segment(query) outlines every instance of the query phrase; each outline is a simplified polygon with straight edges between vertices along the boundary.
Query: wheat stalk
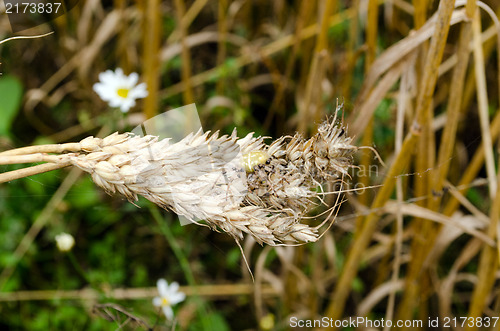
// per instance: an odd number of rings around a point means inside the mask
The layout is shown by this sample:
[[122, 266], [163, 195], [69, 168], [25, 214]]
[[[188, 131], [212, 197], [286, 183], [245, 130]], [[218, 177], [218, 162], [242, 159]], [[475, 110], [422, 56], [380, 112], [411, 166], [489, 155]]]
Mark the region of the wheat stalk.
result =
[[[341, 192], [323, 192], [321, 184], [327, 182], [342, 182], [352, 164], [352, 155], [356, 149], [343, 127], [332, 118], [320, 125], [316, 134], [307, 140], [298, 135], [282, 137], [266, 146], [264, 137], [253, 137], [252, 133], [239, 140], [235, 129], [231, 136], [198, 132], [192, 133], [177, 143], [149, 135], [142, 137], [131, 133], [113, 134], [104, 138], [87, 137], [78, 143], [26, 147], [21, 149], [0, 153], [0, 163], [47, 161], [60, 166], [73, 165], [91, 174], [93, 181], [110, 194], [119, 193], [133, 203], [142, 196], [164, 209], [171, 210], [193, 222], [202, 225], [201, 220], [214, 230], [226, 232], [237, 240], [242, 239], [244, 233], [250, 234], [261, 244], [277, 245], [294, 242], [304, 243], [316, 241], [319, 237], [318, 230], [323, 223], [314, 227], [300, 222], [318, 205], [327, 205], [322, 198], [327, 194]], [[339, 203], [339, 197], [328, 210], [332, 212]], [[46, 155], [51, 152], [63, 153], [59, 155]]]

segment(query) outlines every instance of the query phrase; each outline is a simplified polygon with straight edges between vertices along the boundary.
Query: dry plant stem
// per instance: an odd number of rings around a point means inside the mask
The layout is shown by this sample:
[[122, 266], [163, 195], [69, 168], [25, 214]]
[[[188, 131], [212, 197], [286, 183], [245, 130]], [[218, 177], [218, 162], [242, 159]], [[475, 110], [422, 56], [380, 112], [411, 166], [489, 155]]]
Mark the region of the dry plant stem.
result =
[[[480, 210], [460, 192], [460, 190], [452, 184], [446, 180], [445, 185], [449, 186], [449, 192], [453, 197], [459, 201], [463, 208], [467, 210], [469, 213], [486, 226], [490, 225], [490, 218]], [[484, 186], [488, 184], [488, 181], [484, 179], [480, 180], [476, 180], [475, 183], [468, 186], [470, 188], [474, 186], [478, 187], [479, 186]]]
[[161, 39], [161, 21], [160, 17], [161, 13], [159, 0], [149, 0], [144, 5], [146, 6], [143, 17], [144, 30], [143, 57], [144, 62], [143, 66], [145, 82], [147, 83], [148, 89], [148, 95], [145, 100], [143, 112], [146, 118], [152, 118], [157, 114], [158, 102], [158, 94], [160, 83], [159, 75], [160, 71], [159, 60], [159, 54]]
[[43, 145], [29, 146], [10, 150], [6, 151], [0, 153], [0, 160], [5, 156], [23, 155], [39, 153], [53, 153], [76, 152], [80, 152], [82, 147], [80, 143], [67, 143], [63, 144], [53, 144]]
[[185, 11], [185, 5], [183, 0], [174, 0], [175, 5], [176, 13], [179, 26], [180, 37], [182, 49], [181, 56], [182, 62], [181, 73], [182, 79], [181, 83], [183, 83], [184, 87], [183, 96], [183, 100], [184, 104], [190, 104], [194, 102], [193, 88], [191, 84], [191, 78], [192, 74], [191, 69], [191, 56], [190, 51], [186, 42], [187, 28], [184, 24], [183, 19]]
[[[85, 50], [78, 59], [76, 66], [78, 73], [81, 77], [88, 77], [90, 70], [97, 59], [100, 59], [102, 47], [103, 47], [107, 40], [117, 35], [122, 25], [120, 24], [123, 19], [127, 17], [130, 13], [129, 11], [122, 11], [116, 9], [106, 16], [106, 17], [96, 31], [91, 44]], [[61, 30], [66, 31], [70, 29], [69, 27], [65, 28], [61, 28]]]
[[366, 53], [365, 72], [368, 72], [375, 59], [376, 53], [376, 46], [378, 31], [378, 23], [379, 5], [377, 0], [369, 0], [368, 5], [367, 21], [366, 34], [366, 46], [367, 48]]
[[[468, 317], [478, 317], [483, 315], [484, 310], [488, 297], [492, 291], [495, 280], [495, 275], [497, 271], [499, 262], [498, 247], [498, 237], [497, 240], [497, 247], [492, 247], [487, 245], [483, 245], [480, 257], [478, 269], [478, 277], [469, 308]], [[490, 221], [488, 229], [488, 236], [493, 239], [495, 238], [497, 231], [500, 213], [500, 189], [497, 190], [495, 198], [492, 202], [492, 206], [490, 216]], [[467, 329], [473, 330], [477, 330], [477, 327], [471, 327], [467, 326]], [[500, 175], [497, 179], [498, 188], [500, 188]]]
[[[457, 187], [467, 187], [477, 176], [477, 175], [484, 163], [485, 155], [482, 141], [476, 152], [465, 171]], [[497, 138], [500, 132], [500, 110], [496, 110], [496, 115], [492, 122], [491, 127], [491, 139], [494, 140]], [[458, 200], [452, 197], [445, 206], [443, 210], [443, 215], [449, 216], [453, 214], [456, 210], [460, 204]], [[464, 194], [466, 191], [466, 189], [459, 190]]]
[[[422, 133], [419, 137], [417, 145], [414, 163], [416, 171], [419, 177], [414, 179], [414, 190], [417, 197], [429, 196], [430, 192], [430, 188], [431, 172], [427, 170], [434, 168], [434, 152], [433, 134], [431, 124], [431, 120], [433, 116], [431, 106], [423, 112], [425, 115], [422, 124]], [[433, 233], [436, 226], [433, 222], [428, 222], [425, 218], [419, 217], [415, 217], [412, 221], [412, 225], [415, 230], [415, 234], [411, 244], [412, 259], [410, 263], [415, 263], [418, 259], [417, 255], [423, 250], [427, 249], [428, 245], [429, 236]], [[429, 281], [429, 274], [420, 272], [418, 278], [419, 294], [419, 312], [425, 315], [426, 307], [426, 300], [430, 287], [424, 284]], [[428, 200], [420, 200], [415, 202], [416, 205], [425, 208], [429, 202]]]
[[188, 28], [201, 11], [205, 6], [209, 0], [196, 0], [190, 7], [187, 11], [185, 15], [183, 16], [182, 21], [170, 35], [167, 40], [165, 44], [172, 44], [176, 42], [180, 39], [180, 30], [181, 26]]
[[[217, 62], [217, 66], [221, 66], [224, 62], [227, 56], [227, 48], [226, 41], [228, 29], [227, 13], [228, 7], [228, 0], [220, 0], [218, 4], [218, 41]], [[225, 79], [219, 79], [216, 84], [216, 93], [223, 96], [225, 88]], [[185, 46], [185, 42], [182, 43], [183, 51]]]
[[53, 212], [82, 173], [79, 169], [73, 168], [42, 211], [23, 238], [14, 252], [12, 258], [11, 263], [3, 269], [0, 275], [0, 292], [4, 288], [8, 280], [12, 274], [17, 264], [22, 258], [29, 248], [40, 231], [51, 217]]
[[[454, 299], [453, 288], [460, 279], [459, 271], [465, 267], [480, 251], [482, 244], [473, 238], [465, 244], [459, 255], [455, 260], [439, 291], [440, 292], [439, 313], [441, 318], [453, 316], [452, 308], [452, 299]], [[466, 276], [465, 272], [462, 277], [472, 276], [467, 281], [474, 284], [477, 280], [472, 274]]]
[[0, 164], [28, 163], [35, 162], [55, 162], [55, 164], [43, 164], [21, 169], [15, 170], [5, 173], [0, 174], [0, 183], [22, 178], [62, 168], [70, 165], [70, 163], [66, 161], [64, 156], [44, 155], [47, 153], [79, 152], [86, 147], [80, 143], [66, 143], [64, 144], [54, 144], [31, 146], [5, 151], [0, 154]]
[[[89, 288], [79, 290], [50, 290], [30, 291], [0, 292], [0, 302], [31, 301], [41, 301], [58, 299], [59, 300], [89, 300], [94, 301], [102, 297], [102, 293]], [[189, 296], [198, 295], [210, 298], [229, 298], [244, 295], [251, 295], [255, 292], [253, 284], [225, 284], [223, 285], [199, 285], [195, 287], [189, 286], [180, 286], [179, 290]], [[120, 288], [111, 290], [106, 292], [106, 296], [117, 300], [142, 300], [152, 298], [158, 295], [158, 291], [157, 287], [150, 287], [148, 288]], [[261, 294], [265, 297], [274, 297], [279, 294], [269, 284], [261, 284]]]
[[66, 163], [52, 164], [43, 164], [30, 167], [16, 170], [0, 174], [0, 183], [3, 183], [18, 179], [23, 178], [34, 175], [51, 171], [69, 166], [71, 162], [64, 162]]
[[[394, 258], [391, 278], [391, 282], [395, 284], [398, 282], [400, 270], [403, 241], [403, 231], [404, 227], [403, 220], [403, 215], [401, 209], [402, 208], [398, 208], [396, 214], [396, 223], [394, 251]], [[396, 289], [394, 289], [389, 293], [385, 319], [388, 320], [392, 320], [394, 315], [396, 295]], [[403, 198], [403, 188], [402, 179], [398, 177], [396, 184], [396, 190], [398, 205], [402, 204]], [[383, 329], [386, 330], [390, 330], [390, 326]]]
[[[369, 72], [370, 67], [374, 61], [376, 54], [376, 44], [378, 29], [378, 1], [374, 0], [370, 0], [368, 4], [368, 8], [366, 34], [366, 47], [367, 45], [365, 64], [365, 73]], [[373, 146], [373, 117], [372, 117], [363, 133], [362, 146]], [[372, 156], [370, 152], [366, 151], [361, 156], [361, 160], [360, 165], [361, 169], [370, 169], [370, 167]], [[366, 207], [369, 203], [370, 192], [367, 190], [359, 194], [359, 202]], [[358, 178], [358, 181], [361, 185], [361, 187], [370, 187], [370, 174]], [[364, 218], [361, 214], [356, 221], [356, 228], [360, 230]], [[355, 235], [359, 232], [355, 231]]]
[[[313, 252], [309, 262], [309, 266], [311, 271], [311, 280], [312, 284], [320, 284], [322, 281], [322, 275], [324, 268], [323, 264], [318, 267], [318, 261], [322, 261], [324, 255], [324, 251], [328, 248], [325, 247], [329, 242], [325, 239], [317, 243], [319, 244], [312, 247]], [[308, 304], [307, 304], [310, 316], [314, 316], [320, 310], [320, 306], [321, 298], [319, 295], [318, 290], [312, 285], [308, 294], [309, 296]]]
[[330, 304], [327, 309], [325, 315], [335, 320], [341, 318], [344, 308], [346, 300], [350, 292], [352, 281], [356, 276], [360, 261], [362, 255], [368, 245], [377, 224], [378, 216], [374, 211], [384, 206], [385, 203], [392, 193], [396, 179], [406, 168], [408, 164], [410, 156], [410, 152], [414, 146], [414, 139], [411, 133], [405, 140], [402, 147], [402, 151], [397, 157], [388, 172], [381, 188], [371, 206], [370, 212], [366, 218], [364, 224], [355, 240], [351, 246], [345, 263], [334, 291], [331, 297]]
[[[447, 120], [444, 128], [439, 151], [437, 165], [434, 175], [433, 187], [436, 191], [440, 191], [443, 187], [444, 180], [446, 179], [451, 162], [452, 155], [455, 144], [455, 140], [460, 113], [460, 109], [463, 93], [465, 78], [470, 52], [468, 47], [471, 36], [471, 22], [464, 22], [461, 27], [457, 53], [457, 61], [452, 74], [452, 79], [453, 83], [450, 88], [450, 92], [449, 101], [446, 113], [447, 115]], [[441, 199], [438, 197], [430, 200], [435, 204], [430, 209], [436, 210], [440, 203]]]
[[266, 246], [259, 255], [256, 262], [255, 269], [254, 295], [254, 305], [255, 307], [257, 320], [261, 320], [264, 316], [264, 311], [263, 306], [264, 308], [263, 295], [263, 287], [264, 285], [263, 280], [263, 273], [265, 269], [265, 265], [266, 259], [269, 254], [271, 250], [271, 246]]
[[431, 221], [455, 227], [465, 233], [480, 240], [491, 247], [495, 247], [496, 245], [495, 241], [490, 238], [481, 231], [474, 229], [469, 229], [461, 223], [454, 222], [451, 217], [443, 216], [441, 213], [432, 211], [424, 207], [421, 207], [415, 204], [404, 204], [398, 207], [395, 202], [389, 201], [383, 209], [386, 212], [396, 214], [398, 209], [405, 215], [416, 217], [421, 217], [427, 221], [427, 222]]
[[[363, 137], [361, 142], [362, 146], [369, 146], [373, 145], [373, 119], [371, 119], [364, 132]], [[372, 157], [371, 151], [366, 150], [361, 154], [360, 165], [361, 169], [370, 169]], [[358, 202], [366, 208], [369, 206], [371, 194], [372, 192], [369, 190], [365, 190], [358, 195]], [[368, 170], [363, 172], [364, 175], [357, 178], [357, 180], [361, 187], [370, 187], [370, 175]], [[356, 220], [356, 229], [361, 229], [363, 225], [364, 215], [360, 214]], [[354, 234], [356, 238], [357, 233], [358, 235], [358, 230]]]
[[[412, 253], [412, 258], [409, 264], [410, 273], [406, 282], [414, 284], [414, 295], [419, 297], [419, 311], [425, 315], [427, 307], [427, 298], [431, 290], [429, 274], [421, 270], [428, 253], [432, 247], [436, 233], [441, 225], [426, 221], [424, 218], [417, 217], [412, 222], [415, 232], [414, 238], [411, 249]], [[425, 113], [423, 125], [424, 129], [418, 143], [416, 162], [416, 172], [419, 173], [419, 179], [415, 181], [415, 196], [431, 196], [431, 188], [437, 191], [441, 190], [441, 187], [435, 187], [433, 171], [430, 172], [426, 169], [436, 169], [434, 166], [434, 148], [435, 144], [434, 139], [434, 134], [431, 128], [430, 122], [433, 118], [432, 107], [429, 107]], [[437, 198], [425, 200], [417, 201], [416, 204], [423, 207], [427, 206], [432, 210], [438, 206]], [[450, 96], [458, 99], [455, 103], [461, 101], [461, 91], [456, 90], [461, 87], [459, 82], [456, 87], [454, 80], [451, 89], [454, 90]], [[451, 104], [455, 101], [450, 101], [451, 106], [456, 107], [455, 111], [459, 110], [458, 105]], [[461, 39], [464, 43], [463, 47], [467, 47], [469, 41]], [[454, 71], [456, 75], [463, 73]], [[457, 118], [451, 118], [458, 121], [458, 115], [456, 113]], [[456, 68], [459, 70], [463, 68]]]
[[[400, 270], [403, 240], [403, 232], [404, 228], [403, 219], [403, 214], [401, 208], [404, 199], [403, 186], [403, 182], [400, 176], [396, 181], [396, 195], [398, 207], [396, 213], [394, 256], [391, 281], [394, 285], [398, 282]], [[410, 101], [410, 84], [409, 79], [410, 73], [408, 71], [402, 74], [399, 90], [397, 104], [397, 110], [395, 142], [395, 153], [399, 154], [401, 150], [404, 136], [403, 135], [404, 130], [405, 110]], [[389, 294], [385, 318], [388, 320], [393, 320], [395, 308], [396, 293], [396, 289], [393, 289]], [[383, 331], [388, 331], [391, 327], [386, 326]]]
[[[122, 28], [117, 32], [116, 53], [121, 55], [119, 62], [119, 67], [123, 69], [125, 72], [129, 72], [133, 71], [131, 64], [131, 60], [129, 56], [127, 49], [129, 43], [128, 39], [130, 38], [128, 30]], [[87, 10], [84, 9], [85, 12], [81, 16], [85, 16], [83, 24], [79, 24], [79, 28], [82, 27], [82, 31], [86, 31], [89, 27], [90, 23], [91, 12], [91, 8], [86, 8]], [[115, 8], [124, 11], [126, 7], [126, 4], [124, 0], [114, 0], [114, 4]], [[81, 41], [87, 38], [87, 33], [82, 33]], [[124, 22], [120, 23], [124, 25]], [[84, 25], [84, 27], [81, 26]]]
[[488, 108], [488, 102], [486, 82], [485, 71], [485, 66], [483, 54], [483, 50], [481, 40], [481, 24], [480, 20], [479, 9], [477, 9], [472, 23], [473, 39], [474, 44], [473, 51], [475, 68], [476, 90], [478, 100], [479, 112], [479, 116], [482, 135], [482, 140], [484, 144], [485, 154], [485, 160], [487, 175], [490, 183], [489, 186], [490, 198], [494, 199], [496, 192], [496, 185], [495, 164], [493, 154], [493, 146], [490, 134]]
[[[357, 53], [356, 48], [358, 47], [359, 39], [358, 35], [359, 27], [359, 16], [357, 15], [351, 19], [349, 23], [349, 36], [347, 41], [346, 58], [347, 66], [344, 78], [342, 80], [342, 96], [347, 100], [351, 100], [352, 85], [354, 69], [357, 58]], [[353, 0], [351, 6], [355, 11], [355, 12], [359, 12], [359, 0]]]
[[463, 186], [459, 187], [455, 186], [447, 180], [444, 185], [448, 188], [448, 191], [452, 197], [459, 201], [459, 204], [473, 216], [484, 225], [488, 226], [490, 222], [490, 218], [474, 205], [462, 192], [470, 189], [475, 187], [488, 186], [488, 180], [483, 178], [478, 178], [468, 185]]
[[[293, 34], [291, 34], [267, 45], [260, 50], [261, 57], [268, 57], [293, 45], [296, 40]], [[216, 67], [199, 74], [191, 76], [190, 83], [193, 88], [202, 84], [210, 80], [215, 76], [219, 76], [219, 72], [226, 69], [223, 67]], [[342, 23], [346, 20], [355, 16], [356, 14], [351, 8], [338, 14], [334, 15], [329, 18], [329, 27]], [[184, 82], [179, 82], [160, 92], [162, 97], [166, 98], [183, 92], [186, 87]], [[256, 61], [256, 57], [246, 55], [242, 55], [234, 60], [233, 66], [235, 71], [247, 65]], [[303, 29], [300, 34], [300, 39], [303, 40], [311, 38], [319, 32], [319, 24], [313, 24]]]
[[277, 131], [283, 131], [284, 114], [283, 113], [285, 109], [281, 105], [284, 97], [284, 93], [288, 85], [295, 66], [297, 55], [302, 45], [301, 34], [307, 21], [310, 16], [313, 9], [313, 2], [308, 1], [301, 2], [299, 11], [302, 15], [298, 15], [295, 30], [293, 36], [295, 40], [292, 47], [291, 53], [288, 57], [284, 76], [281, 83], [276, 87], [277, 89], [269, 111], [264, 122], [263, 127], [267, 130], [271, 124], [272, 119], [275, 113], [278, 111], [279, 118], [277, 120], [278, 124]]
[[[378, 80], [385, 72], [391, 68], [404, 57], [413, 51], [432, 36], [435, 32], [436, 22], [437, 17], [433, 15], [422, 28], [389, 48], [374, 61], [373, 68], [365, 79], [361, 88], [360, 94], [358, 98], [362, 101], [364, 101], [367, 93], [371, 91]], [[450, 23], [452, 25], [460, 22], [465, 19], [465, 12], [462, 10], [456, 10], [452, 15]], [[358, 110], [350, 116], [352, 117], [347, 121], [351, 123], [358, 117]]]
[[36, 153], [37, 154], [7, 156], [0, 157], [0, 165], [28, 163], [45, 162], [60, 163], [64, 162], [64, 156], [58, 155], [49, 155], [41, 153]]
[[295, 64], [298, 53], [302, 45], [302, 40], [300, 37], [306, 23], [311, 15], [314, 6], [312, 1], [301, 1], [299, 12], [302, 14], [298, 15], [293, 36], [295, 40], [292, 45], [291, 53], [288, 57], [284, 76], [281, 80], [281, 83], [276, 85], [276, 93], [268, 113], [264, 122], [263, 127], [267, 130], [271, 124], [274, 114], [278, 111], [279, 118], [277, 120], [278, 124], [277, 131], [283, 131], [284, 114], [285, 108], [281, 105], [287, 86], [289, 86], [290, 78], [295, 68]]
[[[429, 125], [432, 99], [438, 74], [438, 69], [441, 62], [444, 49], [450, 25], [450, 22], [453, 11], [454, 1], [443, 1], [439, 3], [437, 22], [426, 59], [426, 64], [422, 78], [420, 92], [417, 99], [416, 118], [418, 125]], [[417, 281], [419, 277], [420, 273], [419, 263], [412, 263], [409, 267], [409, 271], [406, 280], [407, 291], [405, 291], [401, 304], [398, 311], [398, 319], [411, 319], [413, 315], [413, 310], [418, 300], [420, 287]], [[432, 234], [433, 226], [429, 223], [421, 232], [426, 236]], [[412, 248], [421, 247], [427, 243], [416, 243]], [[417, 256], [411, 260], [420, 262], [420, 261]], [[417, 250], [412, 253], [417, 255], [421, 252]]]
[[[400, 152], [397, 156], [389, 171], [381, 189], [378, 193], [371, 207], [372, 210], [381, 208], [390, 197], [394, 187], [396, 179], [406, 167], [409, 161], [409, 158], [415, 146], [416, 140], [420, 131], [420, 124], [425, 111], [430, 107], [431, 101], [437, 78], [438, 68], [441, 61], [450, 25], [450, 22], [454, 7], [454, 1], [446, 0], [448, 1], [441, 1], [438, 8], [437, 21], [428, 54], [423, 76], [423, 86], [417, 100], [417, 106], [415, 120], [409, 133], [406, 137]], [[326, 311], [326, 315], [335, 320], [340, 319], [345, 306], [345, 303], [350, 292], [352, 279], [356, 276], [360, 261], [362, 255], [371, 240], [372, 234], [376, 227], [378, 216], [372, 211], [367, 217], [365, 223], [356, 240], [352, 245], [347, 257], [345, 264], [334, 292], [331, 297], [331, 302]], [[400, 310], [401, 315], [405, 315], [405, 310]], [[410, 303], [406, 301], [406, 306], [411, 307]]]
[[[412, 53], [405, 58], [403, 58], [398, 62], [382, 77], [377, 85], [373, 89], [373, 90], [366, 94], [366, 98], [358, 104], [358, 108], [356, 108], [359, 116], [352, 121], [347, 121], [352, 124], [350, 130], [354, 136], [356, 136], [364, 131], [370, 120], [372, 118], [377, 106], [384, 98], [389, 90], [394, 86], [404, 69], [408, 68], [408, 64], [412, 62]], [[372, 66], [372, 70], [376, 70], [376, 66]]]
[[[369, 314], [376, 305], [390, 293], [394, 291], [400, 291], [404, 289], [404, 280], [396, 280], [395, 282], [391, 281], [383, 283], [372, 290], [368, 295], [364, 296], [363, 300], [358, 304], [356, 315], [359, 316], [365, 316]], [[392, 328], [387, 325], [387, 329], [389, 330]]]
[[[120, 26], [119, 21], [121, 18], [121, 11], [115, 10], [108, 14], [97, 29], [96, 35], [90, 44], [86, 47], [82, 49], [67, 62], [55, 73], [38, 89], [27, 92], [27, 98], [25, 106], [25, 110], [26, 115], [30, 121], [39, 131], [49, 135], [53, 133], [52, 128], [40, 121], [40, 118], [35, 115], [33, 110], [37, 104], [41, 101], [64, 79], [77, 68], [90, 65], [95, 57], [98, 55], [97, 52], [102, 49], [103, 44], [107, 42], [114, 34], [116, 28]], [[60, 31], [66, 31], [63, 27]], [[92, 56], [88, 57], [90, 53]]]
[[[469, 44], [471, 33], [471, 24], [466, 21], [461, 25], [460, 37], [458, 47], [457, 63], [453, 70], [452, 79], [453, 84], [451, 84], [446, 123], [441, 141], [437, 165], [430, 177], [433, 181], [431, 187], [438, 192], [442, 189], [446, 178], [451, 160], [460, 111], [460, 106], [462, 98], [462, 94], [469, 55]], [[435, 241], [436, 235], [442, 227], [441, 225], [429, 224], [426, 222], [422, 228], [418, 223], [416, 227], [417, 231], [416, 238], [426, 238], [422, 240], [415, 240], [412, 249], [415, 255], [410, 264], [410, 268], [414, 272], [410, 274], [414, 282], [418, 278], [423, 278], [417, 274], [421, 269]], [[440, 204], [440, 197], [428, 200], [428, 206], [430, 210], [436, 211]], [[425, 284], [421, 283], [421, 288], [425, 288]], [[419, 302], [425, 303], [425, 299]], [[421, 193], [419, 195], [426, 195]]]
[[412, 1], [414, 8], [414, 20], [415, 28], [418, 29], [424, 25], [427, 19], [428, 1], [429, 0], [414, 0]]
[[[318, 91], [317, 87], [318, 83], [322, 81], [324, 72], [322, 64], [323, 63], [328, 52], [328, 41], [327, 37], [330, 24], [329, 19], [334, 8], [334, 0], [326, 0], [325, 6], [321, 20], [320, 30], [317, 39], [312, 62], [309, 72], [308, 79], [306, 86], [306, 92], [304, 104], [300, 111], [300, 115], [301, 119], [298, 126], [298, 131], [304, 134], [307, 132], [307, 125], [311, 122], [307, 119], [314, 118], [318, 120], [317, 114], [320, 108], [317, 104], [313, 105], [313, 94]], [[313, 114], [311, 112], [312, 108], [317, 111]], [[321, 98], [316, 98], [320, 103]]]
[[[463, 113], [466, 113], [471, 107], [471, 103], [474, 96], [475, 90], [475, 80], [473, 76], [475, 75], [475, 70], [473, 66], [471, 69], [471, 77], [466, 82], [464, 91], [464, 95], [461, 107]], [[483, 51], [485, 60], [489, 59], [492, 53], [495, 48], [495, 44], [492, 40], [491, 42], [485, 42]], [[467, 12], [467, 17], [471, 18], [474, 16], [476, 5], [475, 1], [468, 0], [466, 8]], [[500, 54], [500, 50], [498, 49], [500, 46], [500, 44], [497, 40], [497, 54]], [[500, 15], [500, 6], [496, 13], [498, 18]], [[499, 55], [497, 61], [500, 61], [500, 57]], [[494, 29], [496, 28], [493, 26], [491, 27]], [[499, 88], [500, 90], [500, 84], [498, 84]], [[473, 4], [470, 3], [473, 2]]]

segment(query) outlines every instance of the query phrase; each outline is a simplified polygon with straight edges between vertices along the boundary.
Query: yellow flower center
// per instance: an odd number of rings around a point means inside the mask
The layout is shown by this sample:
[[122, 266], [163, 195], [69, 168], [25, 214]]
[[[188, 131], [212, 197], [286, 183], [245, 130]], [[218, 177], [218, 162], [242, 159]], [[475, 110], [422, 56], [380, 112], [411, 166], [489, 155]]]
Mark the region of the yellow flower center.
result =
[[161, 305], [162, 303], [162, 306], [170, 306], [170, 303], [168, 299], [164, 297], [162, 299]]
[[118, 97], [119, 96], [123, 98], [126, 98], [128, 95], [129, 91], [130, 90], [125, 88], [121, 88], [117, 90]]

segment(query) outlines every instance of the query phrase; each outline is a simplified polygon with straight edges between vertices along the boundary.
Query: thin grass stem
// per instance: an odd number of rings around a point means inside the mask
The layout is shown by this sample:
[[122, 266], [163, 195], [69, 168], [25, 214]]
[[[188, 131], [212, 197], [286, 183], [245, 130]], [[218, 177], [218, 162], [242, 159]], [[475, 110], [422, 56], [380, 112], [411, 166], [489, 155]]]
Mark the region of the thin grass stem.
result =
[[68, 161], [63, 163], [51, 164], [43, 164], [25, 168], [11, 171], [4, 173], [0, 173], [0, 183], [10, 182], [10, 181], [27, 177], [63, 168], [69, 166], [70, 164]]
[[[149, 209], [153, 218], [172, 249], [176, 257], [179, 262], [188, 283], [193, 289], [198, 288], [192, 271], [187, 258], [181, 249], [174, 236], [170, 228], [162, 217], [157, 206], [153, 204], [149, 204]], [[198, 307], [198, 311], [204, 328], [204, 330], [213, 330], [208, 319], [208, 309], [195, 290], [194, 295], [194, 299]]]

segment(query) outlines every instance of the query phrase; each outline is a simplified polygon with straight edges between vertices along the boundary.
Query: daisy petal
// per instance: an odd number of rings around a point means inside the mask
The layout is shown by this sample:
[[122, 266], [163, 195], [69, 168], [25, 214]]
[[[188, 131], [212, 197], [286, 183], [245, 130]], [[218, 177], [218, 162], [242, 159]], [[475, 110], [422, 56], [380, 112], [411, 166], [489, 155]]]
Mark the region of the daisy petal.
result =
[[159, 279], [157, 282], [157, 286], [160, 296], [167, 296], [168, 294], [168, 289], [169, 289], [167, 281], [164, 279]]
[[158, 297], [154, 297], [153, 300], [153, 305], [158, 307], [162, 306], [162, 298]]
[[125, 76], [122, 69], [119, 67], [115, 69], [115, 75], [120, 78], [124, 78]]
[[169, 287], [169, 291], [172, 295], [173, 294], [177, 292], [179, 288], [179, 284], [176, 282], [172, 282]]
[[137, 84], [139, 77], [139, 75], [138, 74], [134, 72], [129, 75], [127, 79], [127, 85], [131, 87], [135, 86]]
[[106, 84], [107, 84], [111, 83], [115, 81], [115, 75], [112, 70], [108, 70], [104, 72], [99, 74], [99, 80]]
[[133, 89], [129, 92], [130, 96], [134, 98], [135, 99], [143, 98], [147, 96], [148, 94], [147, 87], [145, 83], [142, 83], [138, 85]]
[[174, 316], [172, 308], [169, 306], [163, 306], [162, 308], [163, 312], [167, 318], [167, 319], [172, 320], [173, 318], [173, 314]]
[[123, 101], [120, 107], [120, 110], [123, 112], [128, 112], [128, 111], [131, 107], [135, 106], [135, 101], [132, 99], [128, 99], [125, 101]]
[[185, 300], [186, 296], [185, 294], [181, 292], [177, 292], [177, 293], [171, 295], [170, 300], [172, 305], [174, 305], [181, 302]]

